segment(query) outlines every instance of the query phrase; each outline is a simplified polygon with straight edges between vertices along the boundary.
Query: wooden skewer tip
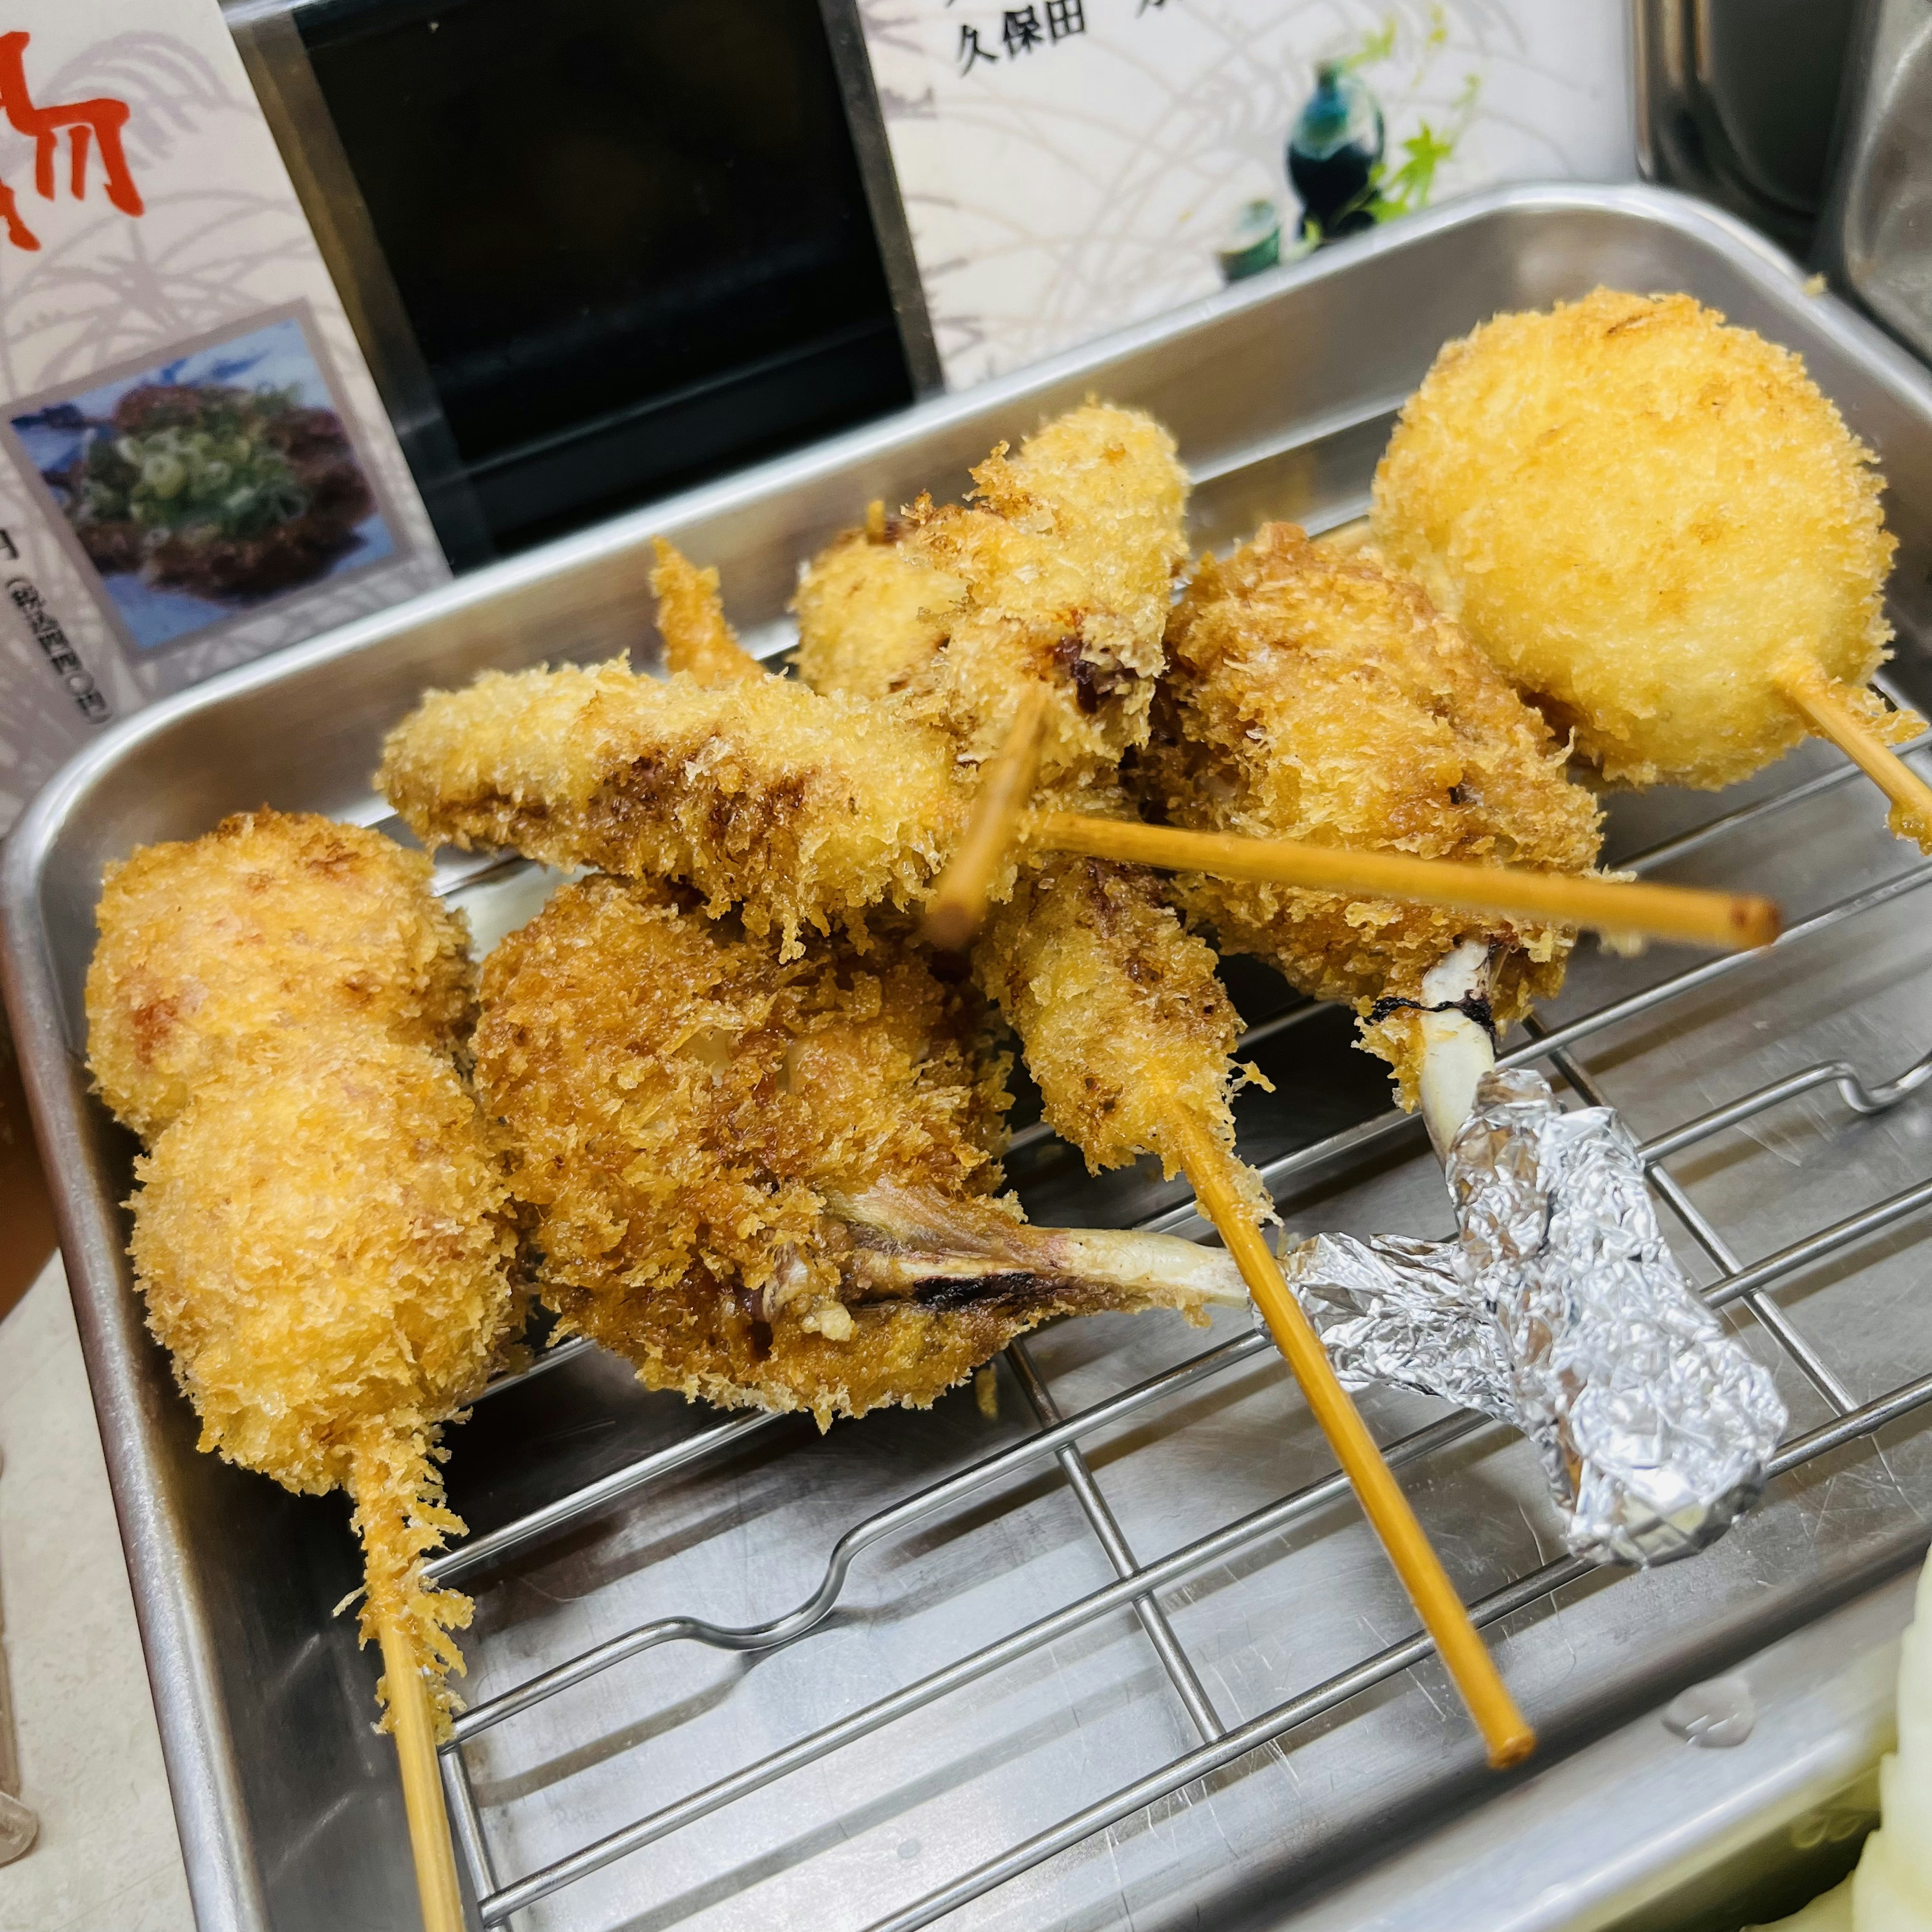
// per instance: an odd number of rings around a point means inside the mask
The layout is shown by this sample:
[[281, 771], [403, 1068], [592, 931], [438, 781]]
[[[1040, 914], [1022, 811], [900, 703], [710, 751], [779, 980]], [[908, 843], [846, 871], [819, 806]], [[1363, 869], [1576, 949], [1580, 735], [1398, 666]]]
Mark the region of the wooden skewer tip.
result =
[[1200, 1124], [1177, 1108], [1166, 1122], [1175, 1153], [1195, 1187], [1201, 1205], [1233, 1256], [1296, 1379], [1483, 1737], [1491, 1766], [1501, 1770], [1524, 1761], [1535, 1749], [1536, 1734], [1516, 1704], [1403, 1492], [1334, 1371], [1245, 1202], [1233, 1174], [1232, 1156]]
[[466, 1927], [427, 1689], [410, 1641], [392, 1616], [378, 1612], [377, 1626], [398, 1753], [424, 1932], [465, 1932]]

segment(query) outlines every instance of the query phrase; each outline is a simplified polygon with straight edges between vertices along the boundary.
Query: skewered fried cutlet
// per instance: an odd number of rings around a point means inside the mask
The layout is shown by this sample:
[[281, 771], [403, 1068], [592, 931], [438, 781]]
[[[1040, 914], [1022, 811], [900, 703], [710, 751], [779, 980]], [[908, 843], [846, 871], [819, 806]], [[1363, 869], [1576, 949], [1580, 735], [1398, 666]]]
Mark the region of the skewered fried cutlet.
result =
[[267, 812], [231, 820], [202, 841], [146, 848], [112, 874], [99, 911], [101, 937], [86, 992], [92, 1053], [111, 1102], [151, 1141], [137, 1167], [132, 1252], [149, 1318], [202, 1424], [201, 1446], [303, 1493], [347, 1490], [365, 1552], [364, 1638], [387, 1618], [413, 1649], [440, 1713], [452, 1705], [443, 1673], [461, 1664], [448, 1633], [468, 1621], [467, 1599], [426, 1586], [422, 1557], [462, 1525], [443, 1506], [437, 1432], [479, 1391], [521, 1302], [511, 1278], [516, 1235], [501, 1162], [451, 1056], [451, 1039], [470, 998], [463, 921], [430, 898], [427, 863], [364, 830]]
[[[1064, 857], [1024, 866], [1012, 898], [993, 909], [972, 950], [974, 980], [997, 1003], [1022, 1042], [1028, 1069], [1040, 1089], [1047, 1124], [1084, 1155], [1090, 1172], [1126, 1165], [1145, 1152], [1157, 1155], [1170, 1176], [1180, 1164], [1172, 1139], [1173, 1122], [1181, 1115], [1204, 1124], [1224, 1148], [1235, 1144], [1230, 1099], [1244, 1080], [1265, 1084], [1256, 1070], [1233, 1060], [1240, 1021], [1220, 982], [1212, 947], [1182, 926], [1154, 875], [1144, 869], [1088, 858]], [[1250, 1207], [1264, 1216], [1273, 1212], [1257, 1176], [1240, 1168]]]
[[886, 705], [818, 694], [796, 682], [748, 672], [706, 577], [670, 552], [654, 573], [674, 674], [663, 682], [632, 675], [625, 664], [483, 676], [464, 692], [431, 693], [387, 740], [377, 785], [424, 843], [506, 846], [554, 866], [680, 880], [699, 888], [715, 912], [736, 904], [754, 933], [776, 930], [789, 948], [804, 929], [863, 931], [867, 908], [916, 906], [963, 826], [974, 764], [997, 745], [1018, 681], [1042, 681], [1056, 694], [1048, 764], [1071, 783], [1111, 768], [1123, 745], [1144, 738], [1172, 567], [1179, 557], [1185, 481], [1164, 432], [1142, 416], [1090, 406], [1046, 427], [1010, 462], [998, 451], [978, 471], [982, 505], [922, 512], [918, 547], [958, 572], [967, 596], [934, 670]]
[[[1185, 827], [1546, 870], [1582, 872], [1594, 862], [1601, 831], [1595, 801], [1564, 776], [1564, 750], [1546, 724], [1417, 587], [1366, 554], [1343, 555], [1310, 542], [1294, 525], [1268, 524], [1224, 562], [1204, 556], [1174, 614], [1154, 741], [1138, 763], [1136, 789], [1155, 814]], [[1365, 1019], [1383, 1000], [1419, 1000], [1423, 976], [1466, 939], [1498, 948], [1494, 1013], [1505, 1022], [1557, 991], [1573, 939], [1566, 932], [1492, 916], [1184, 874], [1174, 882], [1180, 903], [1228, 947], [1265, 958], [1314, 998], [1348, 1001]], [[1413, 1011], [1398, 1009], [1366, 1029], [1364, 1043], [1396, 1065], [1406, 1100], [1413, 1103], [1420, 1034]]]
[[1374, 536], [1391, 563], [1418, 576], [1438, 604], [1613, 782], [1715, 788], [1745, 777], [1798, 743], [1806, 723], [1774, 685], [1773, 673], [1795, 651], [1814, 660], [1885, 735], [1913, 736], [1918, 722], [1892, 714], [1862, 687], [1888, 653], [1883, 589], [1896, 544], [1885, 529], [1874, 462], [1793, 355], [1681, 294], [1649, 297], [1602, 289], [1548, 313], [1502, 314], [1444, 349], [1402, 413], [1376, 475]]
[[1188, 484], [1168, 433], [1143, 412], [1090, 404], [1046, 424], [1010, 460], [1003, 444], [973, 472], [975, 488], [968, 504], [937, 506], [924, 496], [897, 518], [875, 515], [816, 558], [803, 574], [795, 606], [801, 624], [796, 668], [814, 687], [888, 701], [900, 716], [944, 730], [974, 764], [998, 749], [1020, 690], [1030, 683], [1043, 686], [1053, 698], [1040, 767], [1043, 784], [1064, 789], [1106, 782], [1125, 749], [1144, 741], [1173, 578], [1186, 555], [1184, 520]]
[[110, 1107], [135, 1131], [150, 1138], [182, 1110], [193, 1091], [242, 1045], [266, 1031], [336, 1019], [445, 1050], [452, 1047], [471, 1016], [471, 975], [464, 921], [429, 892], [430, 862], [374, 832], [308, 814], [237, 814], [196, 842], [150, 845], [106, 869], [98, 916], [100, 935], [87, 980], [90, 1065]]
[[[1219, 980], [1212, 948], [1180, 924], [1154, 874], [1137, 868], [1085, 858], [1023, 861], [1011, 897], [993, 906], [972, 952], [975, 980], [1012, 1026], [1042, 1095], [1046, 1121], [1098, 1172], [1154, 1152], [1172, 1173], [1172, 1128], [1179, 1115], [1199, 1120], [1224, 1148], [1234, 1144], [1231, 1095], [1243, 1079], [1260, 1076], [1232, 1060], [1239, 1022]], [[801, 584], [800, 672], [818, 688], [848, 695], [930, 692], [949, 674], [957, 652], [933, 620], [938, 600], [919, 586], [931, 573], [913, 547], [855, 532], [816, 560]], [[1172, 552], [1164, 514], [1112, 527], [1102, 514], [1067, 518], [1087, 527], [1090, 547], [1108, 552], [1096, 580], [1134, 586], [1143, 616], [1164, 622]], [[995, 694], [970, 684], [956, 689], [935, 718], [967, 748], [978, 748], [998, 715]], [[1130, 816], [1108, 765], [1087, 766], [1076, 802], [1094, 812]], [[1258, 1178], [1243, 1168], [1245, 1192], [1257, 1213], [1270, 1212]], [[1026, 446], [1023, 464], [1063, 427], [1054, 424]], [[1108, 544], [1138, 547], [1136, 555], [1117, 555]]]
[[753, 933], [776, 932], [790, 950], [802, 931], [842, 924], [862, 932], [868, 908], [916, 905], [959, 833], [970, 795], [947, 740], [862, 703], [820, 695], [796, 682], [766, 674], [716, 686], [680, 672], [662, 681], [634, 674], [621, 659], [593, 668], [485, 674], [464, 691], [432, 693], [388, 735], [377, 782], [384, 794], [424, 843], [508, 847], [553, 866], [678, 880], [697, 887], [715, 913], [736, 905]]
[[820, 1422], [885, 1406], [924, 1406], [1027, 1330], [1056, 1315], [1164, 1306], [1197, 1318], [1204, 1302], [1240, 1293], [1227, 1259], [1168, 1238], [1032, 1228], [998, 1187], [1004, 1064], [979, 1057], [980, 1010], [968, 992], [941, 983], [918, 950], [882, 933], [864, 955], [841, 940], [815, 940], [793, 959], [728, 920], [709, 921], [674, 887], [596, 877], [562, 890], [538, 917], [502, 941], [484, 964], [477, 1046], [478, 1090], [513, 1144], [512, 1189], [536, 1216], [542, 1295], [567, 1329], [586, 1334], [632, 1360], [644, 1383], [728, 1406], [810, 1411]]

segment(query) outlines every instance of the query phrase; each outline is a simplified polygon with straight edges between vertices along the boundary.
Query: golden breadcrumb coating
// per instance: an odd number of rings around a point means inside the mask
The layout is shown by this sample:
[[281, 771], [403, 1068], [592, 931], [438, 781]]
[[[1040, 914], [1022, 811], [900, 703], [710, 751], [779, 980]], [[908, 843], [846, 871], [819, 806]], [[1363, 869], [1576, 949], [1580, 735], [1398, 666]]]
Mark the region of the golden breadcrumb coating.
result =
[[436, 1430], [479, 1390], [522, 1304], [511, 1272], [516, 1233], [500, 1160], [452, 1056], [470, 1002], [464, 922], [433, 898], [428, 861], [360, 828], [268, 811], [231, 819], [200, 841], [144, 848], [110, 872], [99, 914], [102, 933], [87, 986], [91, 1057], [112, 1106], [151, 1143], [138, 1166], [132, 1252], [150, 1322], [202, 1422], [202, 1446], [302, 1492], [348, 1488], [365, 1552], [364, 1640], [388, 1617], [414, 1649], [440, 1724], [454, 1705], [444, 1676], [461, 1663], [448, 1633], [468, 1622], [468, 1600], [426, 1586], [422, 1559], [462, 1526], [443, 1505]]
[[808, 682], [874, 697], [888, 692], [901, 716], [945, 730], [976, 764], [997, 750], [1022, 686], [1040, 683], [1054, 698], [1040, 771], [1046, 786], [1076, 787], [1108, 778], [1124, 750], [1144, 741], [1173, 576], [1186, 555], [1184, 518], [1188, 484], [1168, 433], [1142, 412], [1090, 404], [1047, 423], [1010, 460], [1002, 444], [976, 470], [970, 506], [934, 506], [924, 496], [894, 522], [840, 538], [807, 569], [796, 604], [802, 632], [798, 666]]
[[[1154, 740], [1138, 763], [1142, 797], [1169, 822], [1186, 827], [1545, 870], [1586, 871], [1599, 848], [1600, 814], [1589, 794], [1565, 778], [1564, 748], [1467, 639], [1409, 582], [1385, 571], [1371, 557], [1312, 544], [1294, 525], [1267, 524], [1224, 563], [1204, 556], [1173, 619]], [[1212, 926], [1224, 946], [1262, 956], [1315, 998], [1349, 1001], [1366, 1015], [1381, 998], [1416, 998], [1423, 975], [1463, 939], [1480, 939], [1505, 950], [1495, 994], [1498, 1018], [1508, 1021], [1558, 988], [1572, 938], [1562, 931], [1493, 916], [1184, 874], [1174, 886], [1190, 914]], [[1409, 1098], [1416, 1052], [1413, 1015], [1399, 1012], [1370, 1030], [1364, 1043], [1398, 1064]]]
[[862, 932], [866, 908], [918, 904], [962, 827], [970, 790], [956, 773], [952, 747], [936, 734], [904, 725], [864, 704], [821, 694], [775, 675], [711, 687], [684, 674], [661, 681], [633, 674], [622, 659], [593, 668], [484, 674], [464, 691], [431, 693], [387, 738], [377, 784], [424, 842], [506, 846], [552, 865], [687, 881], [703, 893], [714, 914], [736, 904], [754, 934], [776, 931], [793, 952], [801, 931], [842, 923]]
[[[924, 1406], [1024, 1331], [1052, 1316], [1106, 1307], [1199, 1304], [1162, 1270], [1170, 1247], [1191, 1277], [1203, 1258], [1190, 1244], [1030, 1228], [1012, 1200], [996, 1198], [1006, 1063], [977, 1054], [981, 1010], [967, 990], [942, 984], [917, 951], [883, 935], [863, 956], [840, 941], [818, 941], [790, 962], [730, 921], [707, 922], [672, 887], [597, 877], [562, 889], [536, 919], [502, 941], [484, 964], [477, 1046], [478, 1088], [514, 1145], [512, 1189], [536, 1215], [542, 1294], [568, 1329], [586, 1333], [630, 1359], [645, 1384], [726, 1406], [810, 1410], [820, 1422], [888, 1405]], [[1153, 1270], [1102, 1279], [1109, 1243]]]
[[814, 688], [876, 700], [896, 695], [947, 646], [953, 624], [967, 608], [967, 587], [959, 578], [923, 562], [902, 541], [908, 527], [902, 519], [844, 532], [811, 561], [802, 572], [793, 607], [799, 620], [800, 642], [792, 660], [799, 674]]
[[650, 579], [657, 602], [657, 620], [668, 672], [688, 672], [700, 684], [718, 686], [766, 675], [765, 669], [743, 650], [723, 613], [719, 574], [715, 568], [697, 568], [667, 540], [661, 537], [652, 539], [656, 561]]
[[[1184, 1111], [1232, 1149], [1234, 1135], [1228, 1096], [1241, 1081], [1232, 1058], [1238, 1023], [1218, 980], [1213, 950], [1183, 928], [1153, 875], [1138, 868], [1080, 859], [1024, 862], [1010, 899], [994, 907], [972, 952], [974, 976], [1018, 1034], [1053, 1130], [1081, 1149], [1093, 1172], [1156, 1152], [1172, 1172], [1168, 1125]], [[962, 659], [950, 628], [969, 603], [961, 579], [934, 572], [921, 560], [923, 527], [873, 517], [815, 559], [801, 584], [800, 671], [818, 689], [921, 704], [975, 757], [1004, 730], [1010, 695], [976, 680], [940, 689]], [[1127, 412], [1088, 408], [1047, 427], [1010, 466], [998, 457], [975, 476], [999, 502], [1018, 502], [1012, 472], [1037, 476], [1051, 460], [1064, 476], [1057, 492], [1096, 603], [1113, 596], [1144, 625], [1165, 625], [1186, 486], [1164, 433]], [[1118, 747], [1046, 788], [1088, 810], [1131, 815], [1112, 776]], [[1097, 442], [1131, 429], [1138, 454], [1119, 492], [1136, 512], [1125, 514], [1110, 490], [1111, 466], [1090, 460]], [[1257, 1180], [1243, 1169], [1257, 1208], [1268, 1211]]]
[[420, 1556], [460, 1526], [444, 1508], [433, 1452], [436, 1427], [478, 1394], [514, 1304], [508, 1270], [515, 1244], [504, 1178], [472, 1097], [445, 1055], [362, 1026], [339, 1024], [260, 1034], [199, 1083], [186, 1108], [138, 1163], [133, 1253], [152, 1330], [172, 1354], [177, 1378], [202, 1421], [200, 1445], [302, 1493], [350, 1488], [368, 1539], [370, 1606], [403, 1610], [422, 1657], [436, 1672], [460, 1664], [443, 1630], [468, 1621], [465, 1600], [423, 1586]]
[[[1792, 355], [1680, 294], [1648, 298], [1604, 289], [1547, 314], [1503, 314], [1444, 349], [1404, 411], [1375, 478], [1373, 531], [1389, 560], [1420, 578], [1432, 596], [1612, 781], [1715, 788], [1746, 776], [1795, 746], [1806, 726], [1770, 681], [1775, 665], [1794, 649], [1811, 656], [1829, 676], [1861, 688], [1887, 654], [1882, 592], [1895, 544], [1883, 524], [1874, 461]], [[1916, 720], [1885, 728], [1910, 734]]]
[[374, 832], [314, 815], [265, 812], [232, 816], [202, 839], [148, 846], [106, 870], [98, 916], [100, 935], [86, 986], [90, 1066], [111, 1109], [143, 1138], [151, 1138], [182, 1111], [194, 1088], [260, 1033], [333, 1020], [363, 1022], [374, 1034], [448, 1048], [470, 1017], [471, 974], [464, 920], [430, 896], [429, 861]]
[[[1084, 1154], [1090, 1172], [1126, 1164], [1151, 1150], [1174, 1172], [1168, 1126], [1179, 1113], [1205, 1125], [1228, 1150], [1235, 1144], [1230, 1095], [1245, 1080], [1266, 1085], [1256, 1070], [1233, 1064], [1240, 1022], [1217, 976], [1216, 955], [1204, 940], [1186, 931], [1148, 871], [1088, 858], [1060, 857], [1023, 868], [1014, 897], [993, 910], [972, 954], [975, 980], [1001, 1009], [1023, 1042], [1028, 1067], [1042, 1091], [1047, 1124]], [[1257, 1212], [1271, 1211], [1256, 1180], [1243, 1168]]]

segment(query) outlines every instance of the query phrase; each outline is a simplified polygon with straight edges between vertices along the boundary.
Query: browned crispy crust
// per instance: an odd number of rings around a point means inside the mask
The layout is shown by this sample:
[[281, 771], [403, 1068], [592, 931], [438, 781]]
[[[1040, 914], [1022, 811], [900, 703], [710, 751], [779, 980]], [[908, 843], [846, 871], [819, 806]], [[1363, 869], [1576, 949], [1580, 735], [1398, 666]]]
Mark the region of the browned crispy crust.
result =
[[[562, 890], [538, 918], [504, 940], [485, 962], [477, 1045], [478, 1087], [514, 1145], [512, 1188], [536, 1216], [542, 1294], [568, 1329], [586, 1333], [632, 1361], [645, 1384], [728, 1406], [809, 1411], [821, 1422], [884, 1406], [925, 1406], [1023, 1332], [1052, 1316], [1160, 1303], [1066, 1273], [1023, 1266], [918, 1280], [922, 1244], [1026, 1234], [1016, 1203], [997, 1196], [1006, 1060], [980, 1053], [982, 1010], [968, 988], [942, 982], [917, 950], [886, 938], [862, 956], [842, 942], [816, 942], [790, 962], [730, 922], [707, 922], [671, 888], [598, 877]], [[914, 1281], [882, 1290], [878, 1267], [903, 1261], [912, 1250]], [[868, 1203], [913, 1204], [890, 1232]]]
[[1073, 788], [1106, 781], [1124, 750], [1144, 740], [1173, 575], [1186, 556], [1183, 520], [1188, 484], [1170, 435], [1145, 413], [1090, 403], [1046, 424], [1010, 458], [1003, 444], [973, 472], [975, 488], [968, 505], [937, 505], [923, 496], [896, 520], [839, 538], [806, 569], [796, 604], [802, 632], [797, 668], [814, 686], [888, 700], [900, 716], [944, 730], [974, 764], [998, 748], [1022, 688], [1035, 683], [1052, 699], [1040, 771], [1046, 785]]
[[689, 882], [716, 914], [736, 905], [752, 932], [777, 932], [789, 950], [802, 931], [843, 925], [862, 934], [868, 908], [916, 905], [957, 836], [970, 791], [957, 774], [952, 747], [938, 734], [772, 675], [711, 686], [684, 674], [661, 681], [633, 674], [622, 659], [596, 667], [485, 674], [460, 692], [431, 692], [386, 740], [378, 786], [424, 842], [508, 847], [552, 865]]
[[[1156, 814], [1183, 826], [1573, 872], [1592, 865], [1600, 841], [1600, 814], [1591, 796], [1564, 776], [1564, 748], [1455, 626], [1433, 610], [1418, 587], [1364, 554], [1347, 555], [1310, 543], [1294, 525], [1267, 524], [1225, 562], [1204, 556], [1173, 618], [1154, 739], [1137, 769], [1139, 795]], [[1478, 938], [1504, 950], [1496, 992], [1498, 1018], [1513, 1018], [1559, 986], [1571, 938], [1560, 931], [1502, 918], [1186, 875], [1174, 886], [1189, 914], [1213, 926], [1224, 946], [1265, 957], [1311, 995], [1349, 1002], [1365, 1015], [1384, 997], [1414, 998], [1424, 974], [1461, 940]], [[1368, 1031], [1364, 1044], [1395, 1062], [1411, 1098], [1417, 1042], [1412, 1016], [1400, 1012]]]
[[311, 814], [264, 811], [234, 815], [195, 842], [149, 845], [106, 870], [97, 916], [100, 933], [86, 986], [90, 1066], [110, 1108], [138, 1132], [149, 1138], [182, 1112], [194, 1088], [258, 1034], [329, 1020], [356, 1023], [376, 1034], [449, 1048], [468, 1022], [472, 978], [464, 923], [428, 892], [429, 862], [374, 832]]
[[350, 1489], [368, 1556], [364, 1636], [374, 1636], [376, 1610], [397, 1612], [448, 1708], [441, 1672], [461, 1663], [446, 1631], [468, 1622], [467, 1600], [424, 1586], [421, 1557], [463, 1526], [445, 1508], [435, 1444], [439, 1427], [481, 1391], [497, 1340], [516, 1311], [509, 1271], [515, 1244], [506, 1185], [471, 1097], [447, 1058], [432, 1048], [343, 1026], [260, 1034], [200, 1082], [185, 1108], [138, 1164], [133, 1253], [149, 1322], [202, 1423], [200, 1446], [302, 1493]]
[[766, 676], [766, 670], [743, 650], [723, 612], [719, 574], [715, 568], [698, 568], [664, 538], [652, 539], [656, 561], [650, 580], [657, 602], [657, 618], [667, 671], [688, 673], [700, 684], [715, 686]]
[[[1013, 898], [994, 910], [972, 955], [975, 979], [1000, 1006], [1024, 1043], [1028, 1068], [1042, 1090], [1046, 1119], [1058, 1133], [1082, 1150], [1091, 1171], [1124, 1165], [1151, 1150], [1174, 1170], [1168, 1130], [1178, 1114], [1207, 1124], [1226, 1148], [1234, 1147], [1232, 1091], [1258, 1073], [1232, 1061], [1240, 1022], [1220, 981], [1212, 948], [1184, 928], [1151, 874], [1142, 869], [1082, 858], [1058, 858], [1023, 868]], [[1257, 1182], [1251, 1192], [1258, 1209], [1268, 1211]]]
[[522, 1301], [511, 1272], [516, 1231], [500, 1160], [452, 1055], [471, 1005], [465, 924], [432, 897], [427, 861], [370, 832], [312, 817], [266, 812], [232, 818], [200, 841], [147, 848], [110, 872], [100, 910], [101, 937], [87, 986], [92, 1060], [111, 1104], [152, 1143], [138, 1166], [132, 1252], [152, 1327], [202, 1422], [202, 1446], [302, 1492], [349, 1488], [366, 1556], [365, 1638], [384, 1612], [412, 1644], [440, 1712], [453, 1704], [443, 1674], [461, 1664], [448, 1633], [468, 1621], [467, 1600], [425, 1586], [422, 1557], [461, 1526], [443, 1505], [437, 1430], [479, 1390]]

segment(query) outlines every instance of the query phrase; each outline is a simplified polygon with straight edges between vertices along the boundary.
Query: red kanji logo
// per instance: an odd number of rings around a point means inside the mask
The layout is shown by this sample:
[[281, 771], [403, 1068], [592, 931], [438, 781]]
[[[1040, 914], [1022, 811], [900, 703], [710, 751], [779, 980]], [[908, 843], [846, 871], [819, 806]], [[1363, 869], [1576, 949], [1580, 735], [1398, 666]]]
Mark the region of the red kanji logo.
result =
[[[145, 207], [127, 164], [121, 135], [130, 113], [126, 102], [108, 96], [40, 108], [34, 104], [27, 86], [22, 57], [30, 36], [24, 31], [0, 34], [0, 114], [16, 133], [35, 142], [34, 177], [37, 191], [44, 200], [55, 200], [58, 142], [62, 130], [68, 131], [70, 191], [77, 201], [86, 198], [90, 148], [97, 145], [107, 200], [124, 214], [138, 217]], [[41, 243], [22, 218], [10, 188], [0, 181], [0, 218], [9, 241], [22, 250], [38, 250]]]

